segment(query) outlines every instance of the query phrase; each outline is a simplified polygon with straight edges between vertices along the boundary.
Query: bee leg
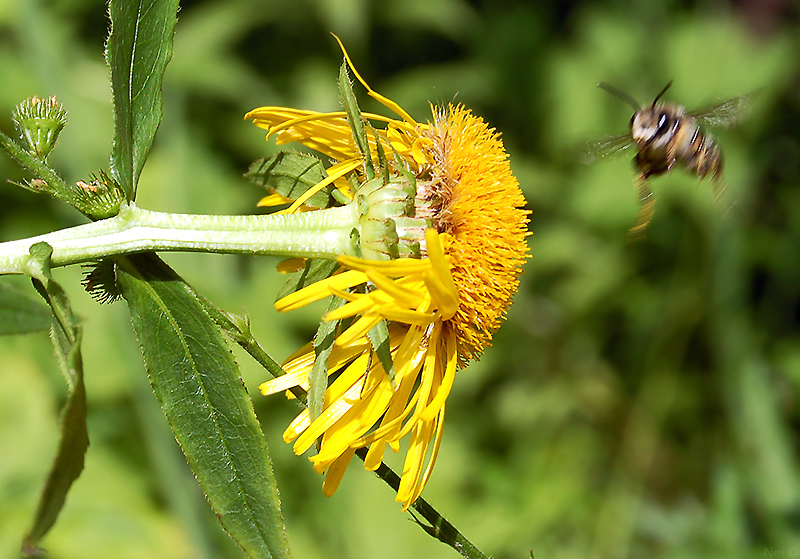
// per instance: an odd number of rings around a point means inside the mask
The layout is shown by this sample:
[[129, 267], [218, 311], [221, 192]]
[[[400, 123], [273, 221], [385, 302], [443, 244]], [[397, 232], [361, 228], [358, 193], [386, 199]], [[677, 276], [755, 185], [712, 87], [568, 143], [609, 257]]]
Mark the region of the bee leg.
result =
[[715, 203], [721, 203], [726, 202], [729, 197], [727, 190], [727, 184], [720, 174], [716, 174], [712, 177], [711, 182], [712, 192]]
[[730, 195], [727, 189], [727, 184], [720, 174], [713, 174], [711, 181], [712, 192], [715, 204], [719, 207], [723, 208], [723, 216], [727, 216], [733, 208], [736, 202]]
[[652, 218], [654, 212], [655, 198], [648, 184], [646, 175], [640, 172], [635, 179], [635, 183], [639, 196], [641, 206], [637, 216], [637, 219], [634, 225], [628, 232], [628, 238], [629, 242], [637, 240], [643, 237], [644, 233]]

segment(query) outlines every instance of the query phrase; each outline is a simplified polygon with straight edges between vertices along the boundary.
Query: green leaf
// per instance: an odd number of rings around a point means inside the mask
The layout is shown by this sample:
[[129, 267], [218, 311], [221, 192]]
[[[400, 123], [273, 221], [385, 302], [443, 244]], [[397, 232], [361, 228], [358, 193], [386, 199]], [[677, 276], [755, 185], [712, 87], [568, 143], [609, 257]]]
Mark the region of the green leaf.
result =
[[[291, 200], [295, 200], [312, 187], [327, 177], [324, 167], [319, 159], [311, 155], [293, 152], [281, 152], [268, 158], [258, 160], [252, 164], [245, 176], [254, 183], [264, 188], [271, 194], [279, 194]], [[325, 208], [333, 206], [337, 202], [342, 204], [347, 202], [339, 190], [331, 184], [308, 199], [304, 204], [316, 208]]]
[[85, 456], [89, 443], [86, 421], [86, 398], [80, 349], [81, 327], [77, 318], [73, 315], [65, 291], [51, 278], [49, 260], [53, 248], [44, 243], [38, 243], [31, 248], [32, 259], [28, 271], [34, 280], [34, 285], [52, 308], [52, 339], [57, 359], [68, 384], [68, 394], [60, 416], [60, 438], [57, 452], [44, 486], [32, 524], [23, 540], [22, 556], [39, 556], [38, 544], [53, 526], [64, 504], [68, 491], [83, 469]]
[[204, 310], [204, 304], [189, 286], [155, 255], [139, 255], [119, 260], [117, 278], [121, 291], [128, 304], [152, 388], [185, 455], [221, 524], [251, 558], [281, 558], [289, 556], [276, 482], [273, 475], [265, 441], [248, 395], [239, 376], [238, 368], [220, 331]]
[[52, 313], [48, 307], [40, 302], [29, 297], [21, 291], [5, 283], [0, 283], [0, 335], [11, 334], [19, 334], [44, 331], [48, 330], [52, 323]]
[[110, 0], [109, 5], [109, 16], [111, 20], [111, 30], [106, 47], [106, 58], [111, 71], [112, 92], [115, 111], [115, 136], [111, 159], [111, 169], [113, 177], [124, 190], [131, 200], [135, 198], [136, 186], [143, 165], [151, 146], [162, 116], [162, 81], [166, 66], [172, 56], [174, 30], [177, 20], [178, 0]]

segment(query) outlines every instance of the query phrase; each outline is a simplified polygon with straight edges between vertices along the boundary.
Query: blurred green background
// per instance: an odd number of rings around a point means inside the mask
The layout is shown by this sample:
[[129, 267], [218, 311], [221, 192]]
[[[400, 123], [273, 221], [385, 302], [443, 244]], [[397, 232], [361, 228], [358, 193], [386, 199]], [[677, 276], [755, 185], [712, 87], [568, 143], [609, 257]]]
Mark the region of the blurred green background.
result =
[[[277, 149], [241, 116], [256, 105], [278, 105], [325, 110], [337, 109], [336, 75], [342, 57], [329, 32], [338, 33], [368, 83], [422, 120], [430, 113], [429, 103], [463, 102], [501, 131], [532, 214], [531, 258], [507, 322], [482, 360], [460, 373], [448, 404], [447, 427], [437, 467], [424, 496], [481, 549], [496, 558], [598, 558], [795, 557], [800, 549], [800, 474], [798, 470], [800, 354], [800, 32], [797, 3], [790, 0], [529, 2], [505, 0], [231, 0], [182, 2], [172, 62], [165, 77], [165, 117], [140, 183], [138, 203], [147, 209], [199, 213], [251, 213], [262, 192], [241, 177], [251, 161]], [[80, 268], [57, 271], [83, 321], [91, 442], [86, 467], [46, 544], [53, 558], [237, 558], [243, 555], [222, 533], [191, 477], [147, 385], [124, 303], [98, 305], [80, 289]], [[69, 180], [83, 179], [108, 164], [113, 120], [103, 42], [108, 30], [105, 5], [101, 0], [0, 0], [0, 128], [11, 133], [11, 109], [26, 96], [56, 94], [70, 112], [70, 123], [50, 161]], [[243, 353], [235, 352], [261, 418], [281, 489], [290, 542], [295, 558], [457, 557], [408, 520], [385, 485], [354, 463], [333, 499], [322, 496], [320, 477], [280, 439], [296, 408], [279, 397], [262, 398], [255, 387], [266, 377]], [[603, 79], [647, 102], [672, 78], [668, 97], [691, 108], [762, 88], [746, 121], [716, 135], [724, 150], [733, 210], [713, 204], [709, 185], [680, 170], [654, 180], [657, 212], [644, 240], [625, 242], [638, 208], [628, 154], [587, 166], [578, 162], [585, 141], [626, 131], [631, 109], [595, 87]], [[0, 557], [15, 557], [55, 448], [58, 410], [66, 391], [46, 335], [0, 338]], [[320, 313], [316, 307], [278, 316], [271, 306], [281, 280], [271, 259], [208, 255], [166, 255], [166, 259], [187, 281], [224, 309], [250, 312], [254, 335], [279, 360], [312, 336]], [[7, 183], [0, 191], [0, 240], [12, 240], [83, 222], [79, 213]], [[0, 178], [19, 181], [24, 175], [3, 155]], [[381, 111], [361, 90], [362, 109]], [[27, 280], [3, 278], [32, 292]]]

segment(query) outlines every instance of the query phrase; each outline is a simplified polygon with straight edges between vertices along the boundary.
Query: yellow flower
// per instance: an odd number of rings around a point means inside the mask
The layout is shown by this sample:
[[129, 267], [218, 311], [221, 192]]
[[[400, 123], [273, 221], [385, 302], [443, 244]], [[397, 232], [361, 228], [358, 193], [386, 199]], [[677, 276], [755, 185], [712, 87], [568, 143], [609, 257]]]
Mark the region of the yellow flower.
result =
[[[298, 415], [283, 434], [299, 456], [319, 441], [318, 452], [310, 458], [317, 473], [327, 472], [323, 486], [326, 496], [334, 493], [355, 450], [368, 447], [364, 467], [373, 471], [381, 463], [386, 445], [399, 452], [403, 438], [409, 440], [397, 498], [407, 509], [421, 493], [430, 476], [441, 439], [446, 400], [457, 370], [482, 354], [505, 315], [517, 287], [522, 265], [527, 258], [528, 212], [499, 135], [481, 119], [459, 105], [434, 110], [432, 121], [420, 124], [395, 103], [372, 90], [355, 70], [345, 51], [351, 69], [372, 96], [398, 115], [399, 120], [372, 114], [362, 114], [368, 121], [387, 125], [368, 134], [373, 164], [378, 166], [377, 141], [395, 158], [393, 172], [399, 176], [402, 169], [414, 175], [416, 188], [415, 217], [425, 219], [430, 227], [420, 235], [422, 258], [368, 259], [340, 256], [341, 271], [276, 302], [280, 311], [290, 310], [334, 294], [348, 303], [324, 316], [324, 321], [351, 319], [348, 327], [339, 333], [328, 361], [329, 382], [320, 416], [313, 419], [307, 409]], [[354, 171], [364, 180], [365, 162], [344, 112], [322, 113], [264, 106], [245, 115], [277, 137], [278, 144], [297, 141], [335, 160], [325, 182], [350, 193], [345, 175]], [[286, 374], [259, 387], [266, 396], [299, 386], [307, 391], [309, 375], [316, 356], [311, 342], [284, 363]], [[387, 320], [394, 378], [387, 374], [367, 335], [381, 320]]]

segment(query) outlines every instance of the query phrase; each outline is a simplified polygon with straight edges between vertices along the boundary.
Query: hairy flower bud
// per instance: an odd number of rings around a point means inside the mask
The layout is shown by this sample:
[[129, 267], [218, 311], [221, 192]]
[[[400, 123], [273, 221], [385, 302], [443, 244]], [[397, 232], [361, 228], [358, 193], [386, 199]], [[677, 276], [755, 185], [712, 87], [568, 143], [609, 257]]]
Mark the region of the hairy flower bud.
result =
[[25, 144], [26, 149], [40, 159], [45, 159], [55, 146], [58, 136], [67, 123], [67, 111], [55, 96], [44, 98], [33, 96], [23, 101], [16, 107], [12, 117], [21, 138]]

